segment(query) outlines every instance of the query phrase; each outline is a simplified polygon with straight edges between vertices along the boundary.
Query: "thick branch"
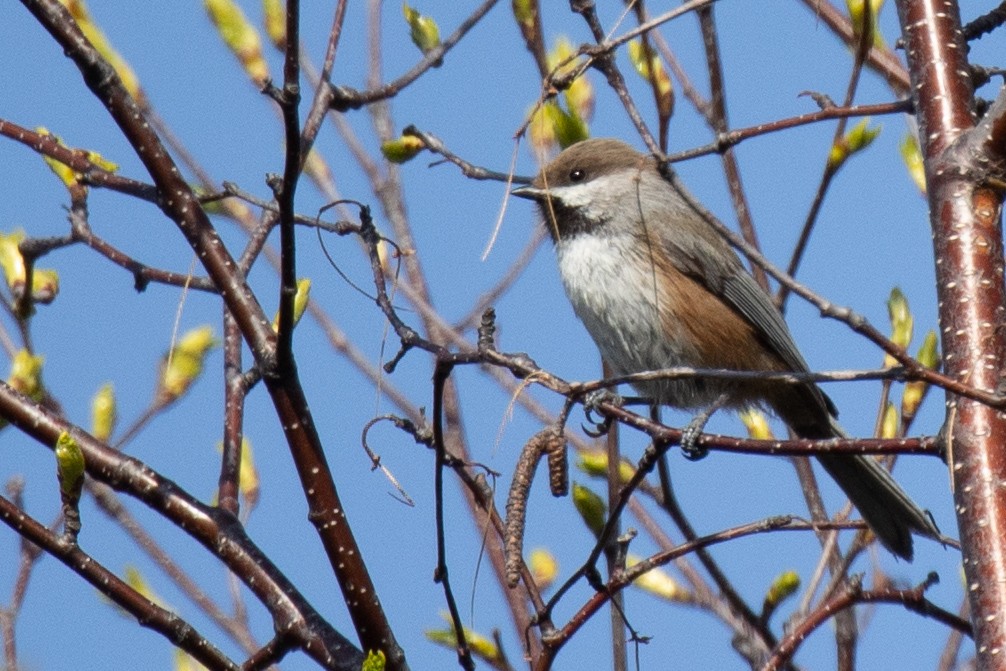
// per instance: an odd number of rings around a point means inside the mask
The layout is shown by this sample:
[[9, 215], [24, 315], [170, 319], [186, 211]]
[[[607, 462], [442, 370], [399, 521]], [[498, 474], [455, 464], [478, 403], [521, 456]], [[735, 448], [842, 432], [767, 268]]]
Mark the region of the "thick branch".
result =
[[216, 669], [231, 669], [236, 671], [239, 667], [187, 622], [173, 613], [152, 602], [80, 548], [77, 544], [55, 534], [4, 497], [0, 497], [0, 520], [24, 537], [41, 547], [87, 581], [116, 604], [134, 616], [141, 625], [157, 632], [204, 664]]
[[[985, 185], [992, 163], [987, 140], [1002, 123], [1000, 104], [988, 129], [972, 130], [975, 123], [973, 95], [956, 3], [931, 0], [899, 0], [898, 8], [910, 69], [921, 148], [925, 161], [934, 248], [945, 373], [981, 390], [995, 391], [1002, 388], [1006, 343], [1006, 333], [1001, 327], [1006, 309], [1001, 218], [1001, 196]], [[1006, 645], [1006, 553], [1003, 534], [1006, 527], [1006, 500], [1001, 493], [1001, 483], [1006, 481], [1006, 415], [984, 403], [947, 393], [948, 413], [944, 432], [955, 491], [955, 500], [977, 652], [978, 669], [1002, 668], [998, 654]]]
[[276, 630], [295, 637], [310, 656], [327, 667], [347, 670], [358, 669], [362, 659], [362, 653], [324, 621], [289, 581], [247, 536], [238, 521], [222, 510], [202, 504], [171, 481], [161, 476], [138, 460], [111, 449], [15, 391], [4, 383], [0, 383], [0, 416], [50, 449], [63, 431], [71, 432], [84, 454], [88, 476], [138, 499], [183, 530], [224, 562], [267, 607], [274, 618]]
[[[87, 40], [67, 10], [56, 0], [21, 0], [81, 71], [84, 81], [112, 116], [152, 177], [158, 191], [158, 204], [184, 235], [218, 289], [256, 359], [281, 422], [310, 507], [310, 520], [315, 524], [364, 646], [369, 650], [384, 649], [391, 669], [405, 668], [404, 659], [377, 598], [376, 591], [339, 499], [302, 387], [294, 371], [287, 367], [287, 375], [277, 376], [277, 338], [260, 304], [196, 198], [137, 102], [129, 95], [117, 74]], [[299, 131], [293, 140], [299, 150]]]

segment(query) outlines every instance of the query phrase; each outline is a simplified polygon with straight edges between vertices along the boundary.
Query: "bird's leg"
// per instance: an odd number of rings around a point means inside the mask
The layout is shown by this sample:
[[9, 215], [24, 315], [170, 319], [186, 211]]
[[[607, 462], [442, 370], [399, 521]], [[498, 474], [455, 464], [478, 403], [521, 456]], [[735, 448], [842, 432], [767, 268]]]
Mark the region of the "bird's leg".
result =
[[683, 429], [680, 444], [683, 455], [691, 461], [696, 461], [705, 457], [709, 451], [697, 444], [699, 436], [703, 433], [706, 424], [712, 415], [726, 404], [729, 398], [727, 394], [722, 394], [711, 404], [693, 417]]
[[608, 389], [600, 389], [586, 394], [583, 400], [584, 409], [587, 420], [593, 425], [593, 429], [583, 429], [593, 437], [598, 437], [606, 432], [612, 418], [604, 417], [599, 421], [595, 421], [594, 416], [602, 403], [609, 403], [621, 407], [640, 405], [652, 405], [650, 398], [634, 396], [622, 396]]
[[600, 421], [595, 419], [595, 414], [599, 405], [603, 403], [610, 403], [618, 406], [622, 406], [624, 402], [623, 398], [615, 392], [608, 389], [602, 388], [589, 393], [584, 397], [583, 402], [586, 419], [593, 427], [591, 430], [584, 426], [583, 429], [587, 434], [595, 438], [605, 434], [610, 426], [611, 421], [610, 417], [601, 416]]
[[600, 404], [607, 402], [620, 406], [624, 404], [624, 400], [618, 393], [606, 388], [603, 388], [587, 393], [583, 400], [586, 413], [594, 412]]

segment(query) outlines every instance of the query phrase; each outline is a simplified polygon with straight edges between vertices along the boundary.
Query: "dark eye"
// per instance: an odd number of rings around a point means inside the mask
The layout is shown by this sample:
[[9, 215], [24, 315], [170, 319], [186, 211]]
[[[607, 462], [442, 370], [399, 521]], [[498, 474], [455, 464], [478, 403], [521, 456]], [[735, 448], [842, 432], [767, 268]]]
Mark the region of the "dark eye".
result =
[[582, 169], [572, 169], [569, 174], [569, 178], [570, 182], [574, 183], [578, 183], [583, 181], [586, 177], [586, 172]]

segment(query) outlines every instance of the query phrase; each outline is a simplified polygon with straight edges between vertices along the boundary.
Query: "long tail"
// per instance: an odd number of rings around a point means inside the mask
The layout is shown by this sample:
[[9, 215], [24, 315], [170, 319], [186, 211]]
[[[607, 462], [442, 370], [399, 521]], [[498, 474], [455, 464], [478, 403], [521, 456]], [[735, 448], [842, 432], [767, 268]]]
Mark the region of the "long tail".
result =
[[934, 538], [939, 539], [941, 534], [928, 515], [909, 497], [888, 472], [872, 456], [820, 455], [819, 460], [826, 470], [848, 496], [882, 544], [897, 555], [911, 562], [913, 552], [912, 531]]
[[[914, 502], [887, 471], [873, 457], [850, 455], [819, 455], [818, 459], [829, 474], [838, 484], [859, 511], [864, 520], [885, 547], [898, 556], [910, 561], [913, 555], [912, 532], [939, 540], [942, 536], [929, 515]], [[823, 439], [846, 436], [835, 422], [827, 399], [816, 387], [805, 387], [794, 390], [803, 396], [802, 402], [779, 404], [775, 408], [796, 434], [804, 438]], [[788, 413], [782, 411], [787, 408], [792, 410]], [[791, 412], [795, 408], [799, 408], [799, 412]]]

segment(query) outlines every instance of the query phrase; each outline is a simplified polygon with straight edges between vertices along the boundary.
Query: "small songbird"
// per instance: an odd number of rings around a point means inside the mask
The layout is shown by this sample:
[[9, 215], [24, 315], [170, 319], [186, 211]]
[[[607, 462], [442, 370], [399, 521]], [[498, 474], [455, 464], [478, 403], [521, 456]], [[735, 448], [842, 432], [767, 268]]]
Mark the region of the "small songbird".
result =
[[[618, 375], [678, 366], [748, 371], [805, 372], [809, 370], [779, 312], [727, 243], [659, 172], [656, 160], [615, 139], [590, 139], [573, 145], [544, 167], [531, 185], [515, 189], [512, 194], [535, 201], [553, 239], [561, 278], [570, 302], [604, 357]], [[768, 406], [802, 438], [825, 439], [844, 435], [835, 422], [835, 410], [829, 398], [813, 383], [692, 378], [635, 383], [636, 390], [654, 402], [682, 409], [701, 409], [723, 401], [727, 407]], [[910, 561], [913, 553], [911, 531], [937, 539], [940, 533], [926, 512], [917, 506], [878, 462], [871, 457], [821, 454], [818, 459], [853, 502], [883, 545], [895, 554]]]

